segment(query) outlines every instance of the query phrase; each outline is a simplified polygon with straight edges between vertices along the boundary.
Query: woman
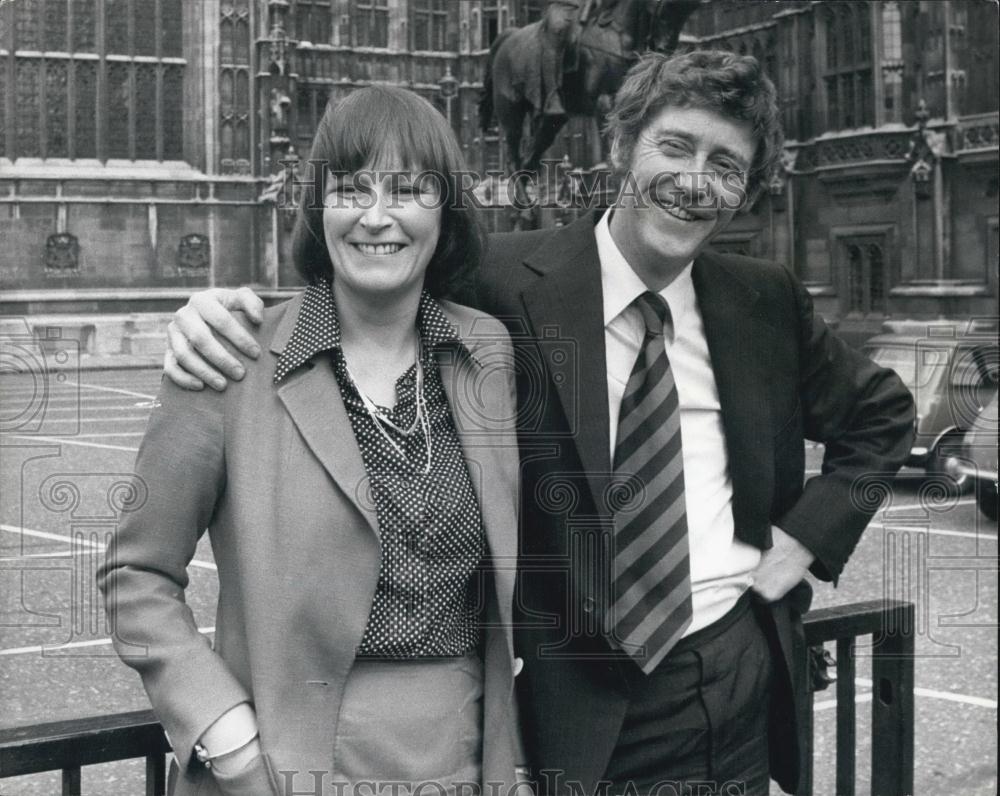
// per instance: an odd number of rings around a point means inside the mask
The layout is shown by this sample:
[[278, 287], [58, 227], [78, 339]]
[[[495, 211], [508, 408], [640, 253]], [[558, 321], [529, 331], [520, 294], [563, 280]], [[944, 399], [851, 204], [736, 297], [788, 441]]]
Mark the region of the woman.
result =
[[[517, 753], [510, 618], [516, 548], [517, 462], [511, 344], [502, 326], [487, 315], [443, 300], [478, 263], [483, 234], [454, 190], [463, 158], [446, 122], [428, 102], [400, 88], [372, 85], [326, 109], [310, 159], [322, 162], [323, 203], [304, 191], [294, 240], [294, 262], [310, 285], [301, 296], [267, 311], [256, 338], [266, 351], [235, 390], [192, 394], [164, 384], [136, 462], [149, 497], [123, 521], [100, 577], [120, 654], [138, 673], [176, 754], [171, 793], [181, 794], [371, 793], [394, 786], [436, 795], [479, 785], [508, 794]], [[221, 583], [214, 646], [201, 635], [184, 600], [187, 567], [207, 526]]]

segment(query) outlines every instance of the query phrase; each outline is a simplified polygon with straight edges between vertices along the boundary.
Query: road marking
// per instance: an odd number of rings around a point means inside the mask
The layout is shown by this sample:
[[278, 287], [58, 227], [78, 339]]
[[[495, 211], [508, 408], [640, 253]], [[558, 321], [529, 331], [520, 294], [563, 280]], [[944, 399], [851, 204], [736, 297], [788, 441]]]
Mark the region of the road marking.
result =
[[153, 407], [147, 402], [136, 402], [138, 403], [125, 405], [121, 404], [95, 407], [89, 405], [77, 406], [45, 407], [43, 414], [48, 415], [58, 413], [64, 414], [72, 412], [76, 412], [82, 414], [91, 414], [96, 411], [128, 410], [147, 410]]
[[[896, 504], [894, 501], [888, 509], [893, 511], [896, 510], [917, 509], [926, 508], [920, 504]], [[954, 500], [954, 505], [968, 505], [975, 504], [976, 500], [975, 496], [968, 496], [964, 497], [961, 497]], [[884, 513], [885, 509], [882, 510]]]
[[57, 418], [40, 420], [39, 422], [45, 425], [56, 424], [79, 423], [110, 422], [144, 421], [148, 418], [146, 414], [141, 415], [102, 417]]
[[26, 559], [59, 558], [66, 558], [68, 553], [62, 552], [49, 552], [47, 553], [32, 553], [16, 556], [4, 557], [0, 557], [0, 562], [12, 562]]
[[[0, 524], [0, 530], [32, 537], [69, 543], [74, 541], [78, 544], [101, 551], [106, 550], [106, 545], [83, 538], [74, 540], [64, 534], [60, 534], [25, 528], [19, 526]], [[189, 561], [189, 566], [206, 569], [217, 570], [217, 566], [211, 562], [207, 562], [196, 559]]]
[[81, 382], [67, 381], [66, 384], [72, 386], [77, 386], [82, 388], [115, 393], [134, 396], [151, 400], [156, 398], [155, 394], [150, 394], [117, 388], [91, 384]]
[[[35, 654], [39, 653], [50, 654], [72, 649], [111, 645], [112, 639], [101, 639], [77, 642], [72, 642], [56, 646], [38, 645], [14, 648], [0, 649], [0, 656], [8, 656], [24, 654]], [[197, 628], [198, 632], [204, 635], [215, 633], [215, 626]]]
[[[836, 707], [837, 703], [837, 699], [833, 699], [814, 703], [813, 707], [814, 711], [823, 711]], [[856, 704], [871, 702], [873, 696], [871, 692], [856, 694], [855, 699]]]
[[967, 695], [959, 694], [918, 687], [914, 689], [915, 695], [982, 707], [994, 710], [998, 708], [998, 701]]
[[[4, 433], [3, 437], [33, 441], [51, 442], [61, 444], [102, 449], [106, 449], [133, 452], [137, 452], [139, 448], [99, 443], [81, 441], [67, 438], [36, 435], [27, 435]], [[102, 437], [107, 435], [92, 435]]]
[[83, 438], [94, 438], [117, 437], [141, 437], [145, 435], [145, 431], [140, 431], [136, 432], [106, 432], [94, 433], [78, 434], [74, 435], [74, 439]]
[[934, 535], [949, 536], [994, 541], [998, 540], [997, 534], [992, 534], [984, 532], [976, 532], [956, 531], [944, 529], [928, 528], [906, 525], [905, 520], [901, 520], [899, 525], [889, 524], [888, 526], [884, 523], [876, 521], [871, 522], [868, 527], [877, 528], [897, 532], [920, 533], [925, 533]]
[[[998, 707], [998, 701], [975, 696], [919, 687], [915, 687], [913, 693], [917, 696], [937, 699], [996, 710]], [[836, 698], [814, 703], [814, 710], [821, 711], [836, 707], [837, 702]], [[856, 693], [855, 699], [856, 703], [872, 702], [873, 692]], [[871, 679], [863, 678], [855, 678], [855, 686], [871, 688], [873, 684]]]

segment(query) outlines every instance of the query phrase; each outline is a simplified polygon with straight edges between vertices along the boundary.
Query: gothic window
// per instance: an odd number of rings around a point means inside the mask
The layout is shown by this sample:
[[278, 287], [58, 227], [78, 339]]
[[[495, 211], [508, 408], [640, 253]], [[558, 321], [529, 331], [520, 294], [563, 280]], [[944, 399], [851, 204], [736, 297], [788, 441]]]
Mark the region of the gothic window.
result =
[[96, 13], [95, 8], [97, 0], [74, 0], [72, 7], [73, 17], [72, 38], [72, 52], [94, 52], [96, 45]]
[[869, 308], [871, 312], [884, 314], [886, 310], [885, 301], [885, 279], [882, 248], [878, 245], [870, 244], [867, 249], [869, 271], [868, 278], [868, 290]]
[[446, 0], [411, 0], [413, 41], [412, 46], [414, 50], [443, 51], [449, 49], [447, 39], [447, 32], [448, 10]]
[[140, 159], [156, 159], [156, 90], [157, 70], [155, 64], [141, 63], [136, 66], [134, 75], [135, 85], [135, 105], [136, 111], [135, 142], [136, 157]]
[[67, 77], [67, 63], [63, 61], [56, 61], [47, 65], [45, 90], [46, 132], [46, 150], [49, 157], [60, 157], [64, 158], [68, 156], [68, 127], [67, 110], [69, 105]]
[[500, 22], [500, 3], [496, 0], [484, 0], [482, 9], [481, 22], [481, 47], [485, 49], [489, 48], [501, 31]]
[[[6, 124], [5, 99], [7, 95], [7, 77], [5, 68], [0, 67], [0, 157], [6, 157]], [[0, 36], [4, 33], [1, 25], [0, 27]]]
[[302, 41], [325, 44], [330, 42], [332, 27], [332, 14], [329, 0], [297, 0], [295, 6], [295, 29], [297, 38]]
[[183, 70], [180, 17], [182, 0], [21, 0], [7, 4], [0, 2], [0, 19], [12, 28], [0, 42], [0, 74], [13, 76], [15, 82], [0, 84], [0, 108], [12, 112], [6, 125], [0, 124], [0, 154], [8, 158], [181, 159], [182, 153]]
[[832, 130], [862, 127], [874, 123], [874, 106], [872, 80], [871, 6], [868, 2], [841, 2], [826, 5], [822, 18], [826, 40], [824, 80], [827, 108], [827, 128]]
[[163, 134], [163, 156], [165, 160], [179, 160], [183, 158], [183, 117], [181, 111], [183, 104], [183, 66], [177, 65], [168, 65], [164, 67], [163, 78], [164, 115]]
[[40, 65], [35, 59], [18, 62], [16, 72], [16, 112], [14, 118], [16, 126], [15, 152], [22, 152], [28, 156], [41, 156], [39, 134], [40, 124], [38, 99], [40, 94]]
[[44, 39], [46, 51], [67, 52], [67, 28], [66, 5], [64, 0], [47, 0], [44, 4]]
[[181, 25], [182, 11], [181, 6], [182, 0], [160, 0], [160, 29], [161, 52], [164, 57], [182, 57], [182, 30]]
[[886, 295], [887, 274], [885, 265], [884, 240], [882, 236], [867, 236], [850, 240], [844, 242], [845, 263], [844, 284], [845, 313], [857, 316], [883, 315], [887, 312]]
[[388, 0], [354, 0], [352, 12], [353, 32], [353, 46], [388, 48], [388, 35], [389, 19]]
[[864, 265], [861, 247], [853, 244], [848, 246], [848, 271], [847, 275], [848, 283], [847, 289], [848, 305], [848, 311], [854, 313], [861, 313], [864, 309], [865, 286], [864, 271]]
[[250, 135], [251, 105], [249, 88], [250, 48], [251, 39], [250, 22], [250, 9], [248, 0], [229, 1], [221, 4], [219, 27], [220, 34], [219, 119], [219, 170], [225, 174], [249, 174], [251, 170], [252, 145]]
[[884, 122], [902, 122], [902, 97], [903, 75], [901, 15], [899, 2], [885, 2], [882, 8], [882, 69]]

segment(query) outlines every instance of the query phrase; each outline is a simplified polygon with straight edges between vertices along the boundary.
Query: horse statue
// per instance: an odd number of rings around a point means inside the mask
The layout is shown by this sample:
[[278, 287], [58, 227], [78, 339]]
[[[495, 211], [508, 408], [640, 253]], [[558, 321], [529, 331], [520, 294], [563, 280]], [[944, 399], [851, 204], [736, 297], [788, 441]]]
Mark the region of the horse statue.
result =
[[[571, 115], [594, 117], [603, 131], [605, 117], [627, 71], [645, 51], [673, 53], [685, 20], [700, 4], [700, 0], [551, 0], [542, 19], [527, 25], [502, 31], [490, 48], [479, 106], [479, 123], [482, 130], [490, 128], [494, 115], [503, 131], [510, 164], [517, 173], [537, 173], [542, 157]], [[607, 143], [601, 138], [597, 160], [607, 160]], [[519, 198], [525, 198], [523, 180], [515, 181]], [[550, 75], [553, 51], [558, 55], [554, 78]], [[568, 12], [572, 12], [570, 25], [565, 24]], [[556, 98], [551, 91], [560, 89]]]

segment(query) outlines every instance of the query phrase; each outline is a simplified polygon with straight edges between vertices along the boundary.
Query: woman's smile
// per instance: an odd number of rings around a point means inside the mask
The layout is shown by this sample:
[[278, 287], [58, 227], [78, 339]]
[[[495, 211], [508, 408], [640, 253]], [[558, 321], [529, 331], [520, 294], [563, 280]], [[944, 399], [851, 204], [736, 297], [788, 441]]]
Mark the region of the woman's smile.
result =
[[371, 256], [383, 256], [396, 254], [405, 248], [405, 244], [395, 243], [382, 243], [378, 244], [364, 243], [353, 243], [352, 245], [363, 254]]

